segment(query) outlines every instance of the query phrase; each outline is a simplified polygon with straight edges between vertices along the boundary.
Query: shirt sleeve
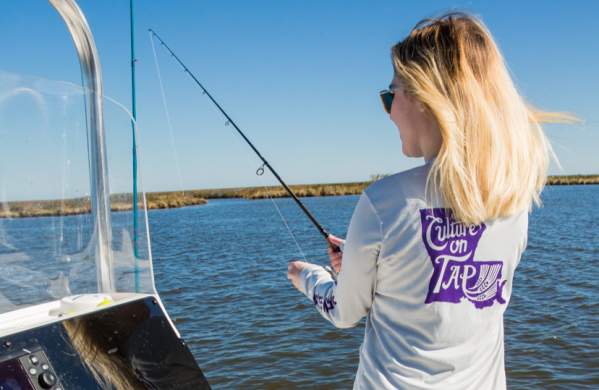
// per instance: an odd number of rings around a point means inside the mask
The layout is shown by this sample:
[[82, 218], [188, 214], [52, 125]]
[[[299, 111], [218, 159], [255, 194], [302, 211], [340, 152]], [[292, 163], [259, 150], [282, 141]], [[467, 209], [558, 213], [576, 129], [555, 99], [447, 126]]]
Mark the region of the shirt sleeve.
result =
[[345, 328], [354, 327], [368, 312], [372, 304], [376, 279], [377, 261], [382, 242], [382, 224], [369, 198], [364, 191], [359, 199], [351, 219], [342, 256], [342, 266], [336, 282], [332, 277], [322, 266], [310, 264], [300, 272], [300, 287], [302, 291], [313, 303], [322, 316], [339, 328]]

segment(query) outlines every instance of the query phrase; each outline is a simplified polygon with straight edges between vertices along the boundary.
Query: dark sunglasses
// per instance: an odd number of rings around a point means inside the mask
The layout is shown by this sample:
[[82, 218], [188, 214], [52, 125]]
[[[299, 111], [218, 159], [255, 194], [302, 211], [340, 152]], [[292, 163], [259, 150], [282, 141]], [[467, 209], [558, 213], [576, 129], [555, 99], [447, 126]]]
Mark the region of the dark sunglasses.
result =
[[390, 114], [394, 97], [395, 91], [394, 93], [395, 86], [391, 85], [388, 87], [390, 88], [380, 91], [380, 96], [384, 109], [388, 115], [389, 114]]

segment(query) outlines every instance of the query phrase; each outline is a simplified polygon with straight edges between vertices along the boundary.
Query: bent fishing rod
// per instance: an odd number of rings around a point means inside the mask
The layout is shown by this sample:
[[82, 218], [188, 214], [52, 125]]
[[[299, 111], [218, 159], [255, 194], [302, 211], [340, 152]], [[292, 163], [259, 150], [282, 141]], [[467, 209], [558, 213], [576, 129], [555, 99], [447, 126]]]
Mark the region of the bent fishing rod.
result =
[[331, 243], [328, 239], [331, 234], [320, 224], [312, 214], [289, 187], [265, 158], [261, 154], [248, 138], [227, 113], [213, 97], [197, 78], [172, 50], [153, 29], [147, 29], [151, 34], [160, 41], [161, 44], [171, 55], [202, 90], [203, 92], [226, 118], [226, 125], [231, 124], [239, 134], [251, 148], [264, 164], [255, 172], [261, 176], [264, 171], [264, 167], [267, 167], [287, 192], [318, 230], [335, 252], [341, 251], [339, 247]]

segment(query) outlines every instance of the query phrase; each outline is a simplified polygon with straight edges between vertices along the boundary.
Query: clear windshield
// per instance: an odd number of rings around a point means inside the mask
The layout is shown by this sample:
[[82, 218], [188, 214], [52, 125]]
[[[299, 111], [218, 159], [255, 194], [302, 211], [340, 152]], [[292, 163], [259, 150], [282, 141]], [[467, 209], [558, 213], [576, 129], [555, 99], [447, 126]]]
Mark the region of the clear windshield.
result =
[[[71, 83], [47, 80], [0, 71], [0, 313], [76, 294], [99, 292], [94, 223], [90, 208], [90, 160], [88, 154], [88, 134], [84, 95], [81, 87]], [[117, 103], [109, 99], [104, 100], [104, 112], [112, 223], [111, 248], [116, 292], [154, 293], [154, 289], [145, 204], [138, 173], [137, 212], [133, 206], [132, 130], [130, 114]]]

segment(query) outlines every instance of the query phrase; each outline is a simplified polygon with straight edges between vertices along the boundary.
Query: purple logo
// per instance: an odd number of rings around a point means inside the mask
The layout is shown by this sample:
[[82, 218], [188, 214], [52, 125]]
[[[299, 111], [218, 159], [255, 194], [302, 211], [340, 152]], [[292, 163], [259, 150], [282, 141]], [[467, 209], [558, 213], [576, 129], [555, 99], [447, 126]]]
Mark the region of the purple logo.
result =
[[493, 305], [495, 300], [501, 304], [506, 304], [501, 293], [506, 280], [501, 280], [503, 261], [475, 261], [474, 256], [478, 243], [486, 228], [486, 224], [476, 225], [466, 225], [455, 220], [451, 209], [434, 208], [420, 210], [423, 242], [431, 259], [434, 270], [431, 278], [425, 303], [440, 302], [458, 303], [464, 298], [473, 303], [476, 308], [480, 309]]
[[326, 297], [316, 293], [314, 293], [313, 296], [313, 303], [323, 311], [326, 313], [333, 310], [335, 307], [337, 303], [334, 296], [328, 297]]

